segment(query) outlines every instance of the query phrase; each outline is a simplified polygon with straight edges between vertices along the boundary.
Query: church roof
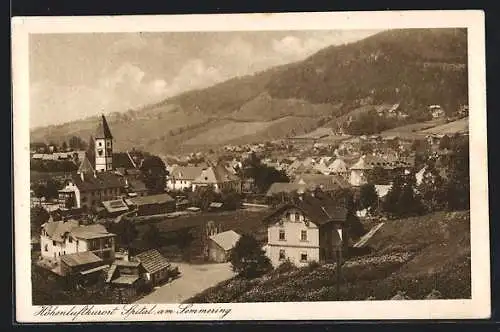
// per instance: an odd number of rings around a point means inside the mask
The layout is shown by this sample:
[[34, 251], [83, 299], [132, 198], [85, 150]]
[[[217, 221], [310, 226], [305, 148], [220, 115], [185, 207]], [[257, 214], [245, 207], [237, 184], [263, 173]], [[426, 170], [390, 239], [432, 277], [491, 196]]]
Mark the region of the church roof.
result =
[[79, 173], [85, 173], [83, 174], [93, 173], [94, 171], [94, 169], [88, 158], [85, 156], [82, 161], [79, 167], [78, 172]]
[[99, 124], [95, 133], [95, 137], [96, 139], [103, 138], [111, 139], [113, 138], [109, 127], [105, 117], [106, 116], [102, 115], [102, 120]]

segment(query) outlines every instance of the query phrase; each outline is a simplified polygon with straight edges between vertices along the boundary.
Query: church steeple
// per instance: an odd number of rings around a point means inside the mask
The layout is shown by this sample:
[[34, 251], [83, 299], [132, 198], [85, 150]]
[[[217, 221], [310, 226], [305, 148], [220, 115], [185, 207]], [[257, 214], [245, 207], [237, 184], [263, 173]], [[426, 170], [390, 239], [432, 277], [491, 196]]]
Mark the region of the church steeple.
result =
[[101, 115], [102, 119], [97, 128], [95, 135], [95, 168], [97, 172], [110, 171], [113, 169], [112, 163], [113, 149], [112, 142], [113, 138], [108, 124], [104, 115]]
[[113, 139], [109, 126], [106, 119], [104, 115], [101, 115], [102, 118], [101, 121], [98, 126], [95, 135], [95, 139]]

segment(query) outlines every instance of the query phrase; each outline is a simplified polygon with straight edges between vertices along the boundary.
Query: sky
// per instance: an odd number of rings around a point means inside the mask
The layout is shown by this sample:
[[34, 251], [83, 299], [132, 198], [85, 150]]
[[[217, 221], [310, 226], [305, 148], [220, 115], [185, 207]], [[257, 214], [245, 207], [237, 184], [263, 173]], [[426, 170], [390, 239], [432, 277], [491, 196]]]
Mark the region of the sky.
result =
[[328, 46], [353, 42], [378, 32], [373, 30], [327, 30], [323, 31], [223, 32], [173, 32], [117, 33], [45, 34], [31, 34], [30, 41], [30, 128], [67, 122], [103, 113], [122, 112], [156, 102], [189, 90], [204, 88], [236, 76], [251, 74], [274, 66], [301, 60]]

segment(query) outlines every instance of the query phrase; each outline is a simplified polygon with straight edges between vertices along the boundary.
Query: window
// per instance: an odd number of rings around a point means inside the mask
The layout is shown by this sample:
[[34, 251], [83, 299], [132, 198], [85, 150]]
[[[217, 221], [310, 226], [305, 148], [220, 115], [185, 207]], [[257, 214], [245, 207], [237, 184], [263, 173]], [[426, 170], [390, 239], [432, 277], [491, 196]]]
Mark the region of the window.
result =
[[286, 258], [285, 251], [284, 249], [280, 249], [279, 254], [279, 258], [280, 262], [281, 260], [285, 260]]
[[98, 146], [102, 146], [102, 142], [99, 142]]
[[301, 233], [301, 241], [307, 241], [307, 230], [302, 230]]
[[69, 243], [73, 243], [73, 238], [70, 236], [68, 239]]
[[279, 230], [279, 240], [284, 241], [285, 239], [285, 230]]
[[306, 262], [307, 260], [307, 253], [301, 253], [300, 260], [302, 262]]
[[304, 220], [304, 216], [301, 214], [298, 215], [298, 220], [301, 222], [305, 221]]
[[48, 250], [48, 246], [49, 245], [45, 244], [44, 249], [45, 252], [49, 251]]
[[295, 213], [290, 213], [290, 219], [293, 223], [295, 220]]
[[284, 225], [284, 221], [285, 220], [281, 219], [279, 221], [279, 226], [283, 226]]
[[56, 241], [53, 241], [53, 246], [56, 246]]
[[98, 150], [98, 155], [101, 156], [102, 156], [103, 152], [103, 150], [101, 149]]

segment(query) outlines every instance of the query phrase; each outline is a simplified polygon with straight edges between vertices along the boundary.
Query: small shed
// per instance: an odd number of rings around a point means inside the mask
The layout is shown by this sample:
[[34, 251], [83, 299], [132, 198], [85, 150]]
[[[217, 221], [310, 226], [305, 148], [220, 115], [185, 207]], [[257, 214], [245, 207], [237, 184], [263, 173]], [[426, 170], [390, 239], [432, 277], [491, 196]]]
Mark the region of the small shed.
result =
[[209, 237], [208, 252], [209, 256], [209, 260], [221, 263], [226, 262], [230, 259], [230, 255], [231, 251], [239, 240], [241, 236], [233, 230], [226, 231], [216, 234]]
[[70, 279], [70, 282], [74, 284], [83, 284], [97, 281], [101, 275], [108, 266], [100, 257], [89, 251], [85, 251], [61, 256], [60, 261], [60, 271], [62, 275]]
[[145, 271], [145, 282], [151, 286], [154, 287], [169, 279], [171, 270], [171, 265], [163, 255], [156, 249], [152, 249], [147, 251], [142, 252], [136, 255], [133, 259], [141, 264]]
[[106, 282], [114, 288], [119, 288], [122, 295], [129, 297], [133, 297], [138, 294], [138, 290], [143, 283], [142, 272], [143, 274], [144, 270], [139, 262], [131, 261], [120, 260], [116, 260], [111, 266], [109, 270], [108, 270]]

